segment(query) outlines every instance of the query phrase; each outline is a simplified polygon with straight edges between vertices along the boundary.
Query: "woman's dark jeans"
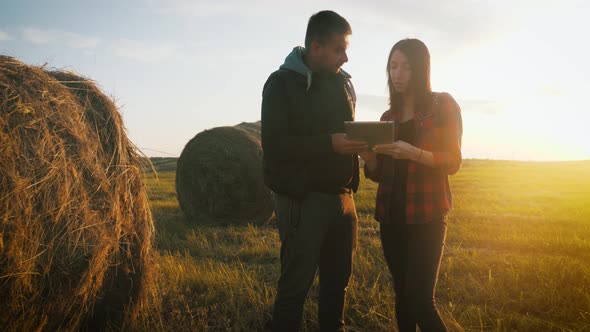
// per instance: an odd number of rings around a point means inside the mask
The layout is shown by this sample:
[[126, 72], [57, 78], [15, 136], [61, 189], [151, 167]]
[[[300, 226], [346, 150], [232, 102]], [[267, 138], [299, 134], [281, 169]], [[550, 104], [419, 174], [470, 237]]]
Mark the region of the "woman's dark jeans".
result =
[[395, 294], [395, 304], [398, 327], [400, 332], [410, 331], [415, 332], [417, 324], [422, 332], [439, 331], [447, 331], [436, 307], [435, 300], [435, 291], [446, 233], [446, 218], [439, 221], [422, 224], [403, 224], [399, 223], [381, 224], [380, 231], [385, 258], [393, 278]]

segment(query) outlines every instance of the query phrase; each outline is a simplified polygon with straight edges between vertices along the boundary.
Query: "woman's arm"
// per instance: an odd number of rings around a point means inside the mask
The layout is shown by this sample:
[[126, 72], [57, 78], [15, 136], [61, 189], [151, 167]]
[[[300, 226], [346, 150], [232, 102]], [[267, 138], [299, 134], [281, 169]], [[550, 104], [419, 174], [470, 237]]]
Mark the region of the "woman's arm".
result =
[[411, 160], [428, 166], [435, 167], [434, 159], [434, 155], [432, 152], [421, 149], [406, 142], [402, 141], [397, 141], [391, 144], [385, 144], [376, 146], [375, 150], [379, 153], [390, 156], [396, 159], [406, 159]]
[[435, 165], [434, 159], [434, 155], [432, 152], [421, 149], [417, 147], [414, 147], [414, 153], [412, 160], [416, 162], [430, 167], [434, 167]]
[[462, 121], [459, 106], [450, 95], [445, 94], [445, 98], [442, 102], [441, 108], [442, 115], [446, 117], [446, 122], [442, 136], [444, 151], [428, 151], [412, 145], [403, 141], [397, 141], [391, 144], [379, 145], [375, 147], [376, 152], [390, 156], [396, 159], [407, 159], [433, 168], [437, 168], [443, 170], [450, 175], [455, 174], [459, 169], [462, 163], [461, 145], [462, 133]]
[[441, 95], [441, 116], [445, 117], [443, 135], [440, 137], [444, 151], [431, 151], [432, 157], [432, 166], [441, 170], [450, 175], [457, 173], [462, 164], [462, 156], [461, 149], [463, 128], [462, 123], [461, 111], [459, 106], [453, 98], [453, 97], [446, 93]]

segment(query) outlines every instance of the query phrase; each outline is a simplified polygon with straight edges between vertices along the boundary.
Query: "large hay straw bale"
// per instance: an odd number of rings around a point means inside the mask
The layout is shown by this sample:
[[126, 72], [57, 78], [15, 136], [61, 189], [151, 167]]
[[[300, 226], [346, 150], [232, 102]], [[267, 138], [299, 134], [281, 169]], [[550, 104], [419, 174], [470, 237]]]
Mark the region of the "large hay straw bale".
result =
[[42, 68], [26, 65], [10, 57], [0, 55], [0, 191], [0, 299], [0, 326], [7, 330], [51, 330], [116, 329], [131, 325], [139, 307], [144, 304], [153, 281], [153, 273], [150, 265], [152, 241], [154, 228], [145, 187], [140, 172], [141, 159], [136, 149], [126, 136], [121, 117], [113, 101], [107, 97], [90, 81], [71, 73], [46, 71]]

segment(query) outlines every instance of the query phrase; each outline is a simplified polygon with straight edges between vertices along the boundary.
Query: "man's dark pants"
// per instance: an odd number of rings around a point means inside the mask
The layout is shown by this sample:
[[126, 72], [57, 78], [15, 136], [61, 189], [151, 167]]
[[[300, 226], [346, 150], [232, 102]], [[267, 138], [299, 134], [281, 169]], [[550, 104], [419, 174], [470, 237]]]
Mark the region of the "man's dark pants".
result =
[[281, 248], [281, 274], [278, 284], [278, 290], [273, 309], [272, 331], [298, 331], [301, 324], [303, 307], [307, 293], [313, 282], [316, 272], [319, 267], [319, 319], [321, 331], [340, 331], [344, 329], [344, 320], [343, 313], [346, 290], [352, 270], [353, 251], [355, 246], [357, 229], [357, 217], [352, 193], [330, 194], [313, 192], [300, 199], [293, 199], [285, 195], [275, 194], [275, 200]]

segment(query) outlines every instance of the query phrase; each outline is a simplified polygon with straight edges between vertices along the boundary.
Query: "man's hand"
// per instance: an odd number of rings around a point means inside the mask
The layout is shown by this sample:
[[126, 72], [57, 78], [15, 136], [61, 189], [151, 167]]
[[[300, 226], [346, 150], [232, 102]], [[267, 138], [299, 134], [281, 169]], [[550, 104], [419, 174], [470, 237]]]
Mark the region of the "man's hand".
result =
[[375, 151], [378, 153], [388, 155], [396, 159], [405, 159], [416, 160], [420, 154], [420, 149], [419, 149], [408, 143], [403, 141], [397, 141], [391, 144], [384, 144], [375, 146]]
[[361, 158], [366, 162], [376, 162], [377, 153], [372, 151], [368, 149], [369, 150], [362, 151], [358, 153]]
[[336, 133], [331, 135], [332, 147], [335, 152], [339, 154], [353, 154], [368, 150], [368, 146], [366, 142], [350, 140], [346, 138], [346, 134], [342, 133]]
[[359, 153], [359, 156], [365, 161], [365, 165], [369, 170], [371, 172], [375, 171], [377, 167], [377, 153], [372, 151], [368, 149]]

